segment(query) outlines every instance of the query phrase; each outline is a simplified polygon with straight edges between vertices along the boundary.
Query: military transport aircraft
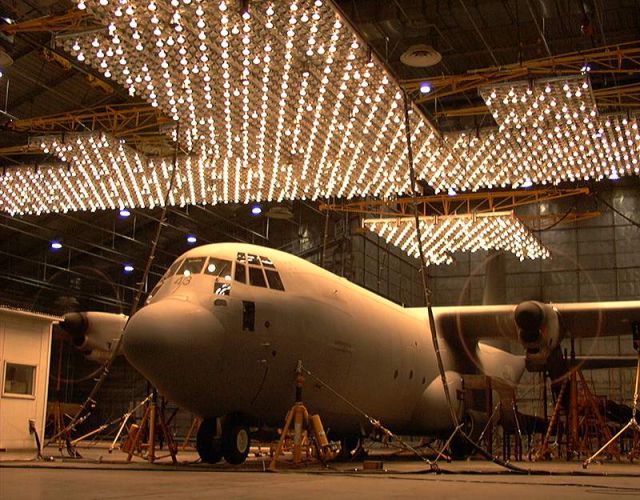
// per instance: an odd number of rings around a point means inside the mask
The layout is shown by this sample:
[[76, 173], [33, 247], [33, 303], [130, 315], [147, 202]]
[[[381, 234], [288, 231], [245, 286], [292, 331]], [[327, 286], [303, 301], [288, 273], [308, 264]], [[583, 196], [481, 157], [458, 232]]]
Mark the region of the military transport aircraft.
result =
[[[197, 437], [197, 449], [203, 461], [215, 463], [224, 457], [229, 463], [243, 463], [250, 449], [250, 429], [276, 429], [293, 403], [295, 371], [298, 361], [345, 399], [379, 419], [394, 432], [415, 435], [436, 435], [451, 431], [452, 425], [437, 366], [425, 308], [404, 308], [300, 258], [270, 248], [238, 243], [219, 243], [191, 249], [174, 262], [152, 292], [145, 305], [131, 317], [102, 313], [74, 313], [67, 315], [63, 326], [74, 335], [77, 345], [96, 356], [100, 351], [110, 351], [124, 329], [123, 348], [126, 357], [166, 398], [204, 418]], [[564, 337], [628, 334], [640, 319], [640, 301], [549, 305], [529, 300], [518, 305], [439, 307], [433, 309], [448, 381], [454, 394], [461, 386], [463, 375], [480, 372], [516, 385], [526, 367], [542, 367]], [[356, 410], [311, 378], [304, 385], [304, 402], [311, 411], [319, 413], [332, 436], [345, 440], [359, 436], [366, 422]], [[517, 356], [486, 343], [487, 339], [519, 340], [525, 348], [525, 356]], [[464, 411], [458, 398], [453, 399], [459, 413]]]

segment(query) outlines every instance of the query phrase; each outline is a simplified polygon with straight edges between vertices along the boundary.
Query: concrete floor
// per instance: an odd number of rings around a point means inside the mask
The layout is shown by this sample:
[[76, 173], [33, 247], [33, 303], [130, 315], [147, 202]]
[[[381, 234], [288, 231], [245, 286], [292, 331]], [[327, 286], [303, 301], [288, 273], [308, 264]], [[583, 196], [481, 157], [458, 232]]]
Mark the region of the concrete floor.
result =
[[505, 473], [504, 469], [483, 461], [441, 463], [442, 474], [425, 473], [429, 468], [422, 462], [405, 458], [369, 457], [383, 460], [385, 472], [364, 472], [361, 463], [332, 464], [327, 470], [315, 464], [295, 469], [281, 464], [279, 473], [262, 472], [269, 458], [252, 458], [239, 467], [222, 464], [213, 466], [194, 463], [196, 456], [194, 452], [179, 452], [180, 464], [174, 467], [167, 458], [153, 465], [137, 458], [129, 464], [121, 452], [108, 453], [103, 445], [88, 449], [80, 449], [84, 459], [76, 460], [61, 457], [56, 449], [46, 449], [45, 456], [53, 455], [55, 459], [42, 461], [26, 460], [27, 456], [3, 454], [0, 464], [0, 496], [1, 500], [48, 498], [93, 498], [108, 499], [131, 498], [199, 498], [203, 496], [229, 498], [260, 498], [282, 496], [297, 498], [403, 498], [425, 496], [441, 499], [456, 498], [500, 497], [521, 500], [529, 498], [610, 498], [617, 496], [640, 498], [640, 465], [627, 463], [592, 464], [586, 472], [578, 462], [522, 463], [523, 468], [550, 471], [554, 475], [525, 475]]

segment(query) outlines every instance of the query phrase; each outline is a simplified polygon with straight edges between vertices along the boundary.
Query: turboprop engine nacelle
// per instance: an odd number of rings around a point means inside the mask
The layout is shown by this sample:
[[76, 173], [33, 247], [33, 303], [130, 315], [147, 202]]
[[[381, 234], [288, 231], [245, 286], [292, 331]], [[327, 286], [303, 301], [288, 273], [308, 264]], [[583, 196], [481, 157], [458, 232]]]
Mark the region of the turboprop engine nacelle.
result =
[[101, 362], [107, 359], [115, 348], [128, 318], [125, 315], [99, 312], [81, 312], [64, 314], [64, 321], [60, 322], [60, 327], [69, 334], [75, 347], [84, 352], [88, 359]]
[[526, 366], [528, 370], [536, 371], [543, 368], [551, 352], [558, 346], [561, 339], [560, 323], [558, 313], [551, 305], [533, 301], [527, 301], [519, 304], [515, 309], [514, 317], [518, 330], [519, 339], [526, 350]]

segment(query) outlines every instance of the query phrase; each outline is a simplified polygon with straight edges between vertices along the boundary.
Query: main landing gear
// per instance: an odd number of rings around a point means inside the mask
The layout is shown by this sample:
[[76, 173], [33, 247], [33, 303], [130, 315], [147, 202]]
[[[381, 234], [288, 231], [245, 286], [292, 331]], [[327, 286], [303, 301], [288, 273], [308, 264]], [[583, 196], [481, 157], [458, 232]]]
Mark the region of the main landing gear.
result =
[[223, 457], [228, 463], [236, 465], [244, 462], [249, 452], [250, 446], [250, 436], [248, 426], [239, 418], [235, 416], [229, 416], [222, 419], [219, 426], [219, 419], [215, 418], [207, 418], [203, 420], [198, 431], [196, 442], [196, 447], [201, 460], [206, 463], [218, 463]]

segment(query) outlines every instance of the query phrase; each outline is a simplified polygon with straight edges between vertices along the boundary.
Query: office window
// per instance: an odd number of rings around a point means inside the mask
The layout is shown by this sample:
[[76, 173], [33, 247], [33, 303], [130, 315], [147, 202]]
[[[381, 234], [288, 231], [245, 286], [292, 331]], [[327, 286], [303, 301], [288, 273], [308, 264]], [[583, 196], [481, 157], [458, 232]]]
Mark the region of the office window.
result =
[[11, 363], [7, 362], [5, 370], [4, 393], [7, 394], [28, 395], [33, 396], [34, 392], [35, 366]]

